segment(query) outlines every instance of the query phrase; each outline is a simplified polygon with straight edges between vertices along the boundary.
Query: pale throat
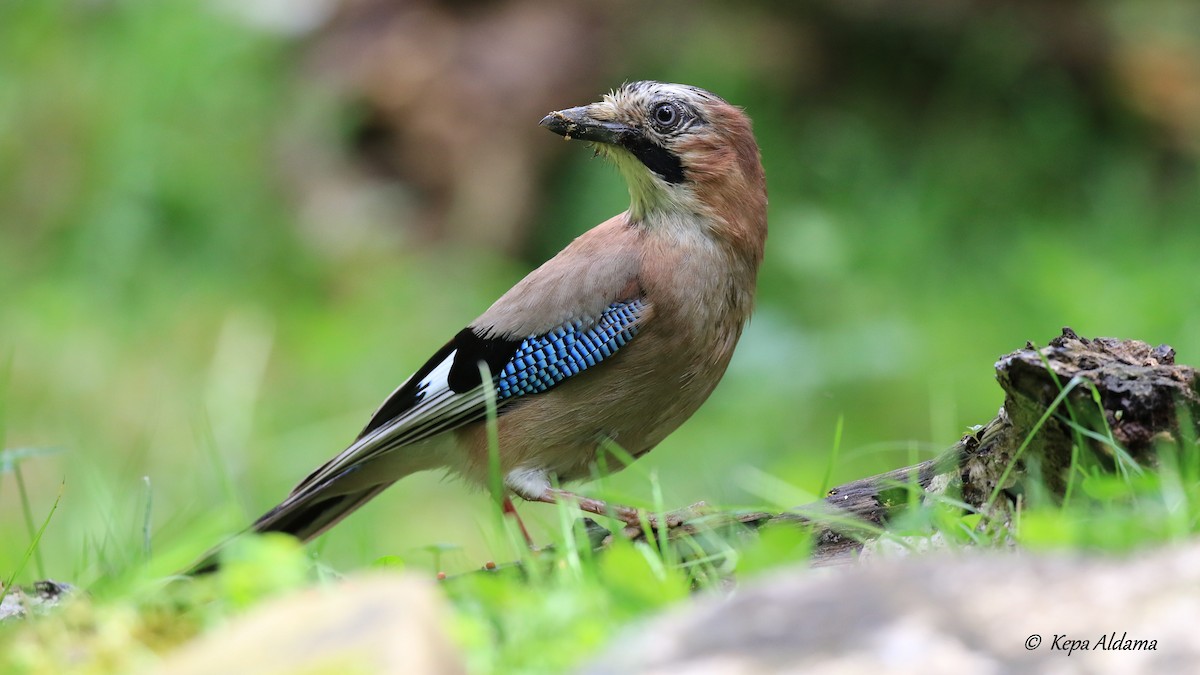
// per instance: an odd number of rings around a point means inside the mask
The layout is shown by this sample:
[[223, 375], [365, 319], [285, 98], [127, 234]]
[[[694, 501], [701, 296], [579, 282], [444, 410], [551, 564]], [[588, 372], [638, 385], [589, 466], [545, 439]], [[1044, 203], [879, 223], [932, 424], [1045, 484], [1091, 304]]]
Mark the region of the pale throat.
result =
[[697, 217], [708, 210], [697, 197], [691, 187], [686, 184], [671, 184], [654, 175], [636, 158], [622, 151], [615, 151], [606, 153], [616, 166], [627, 184], [631, 200], [629, 214], [631, 220], [651, 224], [665, 216], [692, 215]]

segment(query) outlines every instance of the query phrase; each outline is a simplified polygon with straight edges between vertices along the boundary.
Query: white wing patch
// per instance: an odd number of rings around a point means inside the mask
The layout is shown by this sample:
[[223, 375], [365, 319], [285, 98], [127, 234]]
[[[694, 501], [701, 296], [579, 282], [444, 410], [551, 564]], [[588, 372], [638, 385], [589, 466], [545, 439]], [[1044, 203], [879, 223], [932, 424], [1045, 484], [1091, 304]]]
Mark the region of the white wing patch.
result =
[[486, 415], [486, 391], [482, 385], [462, 393], [454, 393], [447, 380], [458, 350], [454, 350], [425, 377], [416, 386], [418, 400], [415, 405], [400, 416], [366, 434], [341, 453], [305, 479], [294, 490], [300, 490], [334, 477], [353, 466], [361, 465], [398, 447], [421, 441], [447, 430], [469, 423]]

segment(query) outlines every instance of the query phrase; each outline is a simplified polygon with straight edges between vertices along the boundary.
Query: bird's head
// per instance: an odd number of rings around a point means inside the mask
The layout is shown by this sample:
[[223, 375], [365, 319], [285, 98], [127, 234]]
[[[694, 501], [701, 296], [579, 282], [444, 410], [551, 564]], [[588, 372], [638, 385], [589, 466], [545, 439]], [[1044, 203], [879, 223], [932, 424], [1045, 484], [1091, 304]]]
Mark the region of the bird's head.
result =
[[640, 221], [657, 212], [688, 212], [725, 221], [738, 220], [737, 226], [758, 230], [765, 236], [765, 184], [759, 151], [746, 114], [712, 93], [692, 86], [646, 81], [627, 83], [593, 104], [552, 112], [541, 120], [541, 125], [566, 138], [592, 142], [599, 153], [612, 159], [628, 182], [631, 198], [630, 218]]

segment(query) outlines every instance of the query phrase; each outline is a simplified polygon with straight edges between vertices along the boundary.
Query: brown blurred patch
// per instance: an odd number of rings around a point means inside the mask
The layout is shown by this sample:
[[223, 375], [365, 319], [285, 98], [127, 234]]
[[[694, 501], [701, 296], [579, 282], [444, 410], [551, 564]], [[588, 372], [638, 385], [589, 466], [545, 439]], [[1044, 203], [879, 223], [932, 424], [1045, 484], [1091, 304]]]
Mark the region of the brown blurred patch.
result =
[[501, 3], [368, 0], [346, 0], [311, 42], [311, 68], [361, 108], [361, 118], [351, 133], [355, 155], [375, 177], [402, 182], [416, 192], [410, 225], [422, 241], [453, 240], [512, 253], [522, 248], [539, 195], [534, 185], [547, 156], [560, 150], [537, 124], [548, 111], [591, 101], [602, 87], [599, 63], [607, 26], [593, 4], [580, 1], [513, 0]]
[[1114, 58], [1118, 78], [1126, 92], [1129, 102], [1136, 111], [1165, 131], [1171, 143], [1192, 155], [1200, 154], [1200, 37], [1195, 37], [1191, 43], [1175, 40], [1165, 40], [1160, 36], [1134, 34], [1127, 36], [1119, 44]]

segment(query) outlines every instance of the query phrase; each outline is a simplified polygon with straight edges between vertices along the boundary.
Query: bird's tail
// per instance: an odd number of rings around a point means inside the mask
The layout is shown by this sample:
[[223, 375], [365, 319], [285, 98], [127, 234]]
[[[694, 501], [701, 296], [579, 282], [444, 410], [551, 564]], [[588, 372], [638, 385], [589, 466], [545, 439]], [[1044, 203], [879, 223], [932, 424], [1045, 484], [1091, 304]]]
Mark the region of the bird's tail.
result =
[[[361, 439], [336, 458], [312, 473], [299, 484], [286, 499], [256, 520], [246, 531], [257, 533], [278, 532], [291, 535], [304, 542], [314, 539], [401, 478], [415, 472], [443, 466], [442, 458], [435, 446], [417, 444], [383, 454], [366, 462], [354, 461], [356, 455], [360, 457], [373, 447], [374, 438]], [[208, 554], [187, 573], [200, 574], [215, 571], [222, 544]]]
[[330, 494], [325, 485], [296, 491], [285, 500], [255, 521], [249, 530], [256, 533], [279, 532], [291, 535], [305, 542], [312, 540], [339, 522], [359, 507], [391, 485], [394, 481], [373, 485], [359, 491]]
[[[326, 485], [295, 491], [288, 498], [256, 520], [243, 534], [277, 532], [292, 535], [304, 543], [314, 539], [391, 485], [392, 481], [375, 485], [353, 492], [330, 494]], [[186, 573], [190, 575], [208, 574], [218, 569], [220, 555], [231, 539], [211, 550]]]

